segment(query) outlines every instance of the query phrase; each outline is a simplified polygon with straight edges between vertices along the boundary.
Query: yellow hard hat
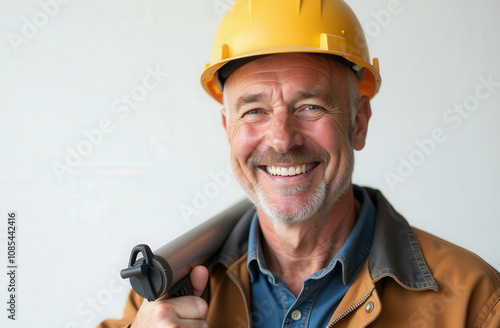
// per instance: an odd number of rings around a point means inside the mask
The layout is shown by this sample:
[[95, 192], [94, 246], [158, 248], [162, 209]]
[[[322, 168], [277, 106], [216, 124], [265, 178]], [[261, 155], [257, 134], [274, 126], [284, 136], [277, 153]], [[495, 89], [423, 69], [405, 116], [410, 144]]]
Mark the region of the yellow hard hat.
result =
[[237, 0], [228, 11], [221, 22], [216, 34], [210, 62], [206, 66], [201, 77], [202, 85], [209, 95], [219, 102], [223, 102], [222, 89], [218, 72], [223, 67], [235, 66], [229, 72], [259, 56], [294, 52], [324, 54], [333, 55], [349, 64], [358, 73], [361, 94], [371, 98], [378, 92], [381, 82], [377, 58], [373, 58], [373, 66], [370, 62], [369, 52], [361, 25], [351, 9], [343, 0]]

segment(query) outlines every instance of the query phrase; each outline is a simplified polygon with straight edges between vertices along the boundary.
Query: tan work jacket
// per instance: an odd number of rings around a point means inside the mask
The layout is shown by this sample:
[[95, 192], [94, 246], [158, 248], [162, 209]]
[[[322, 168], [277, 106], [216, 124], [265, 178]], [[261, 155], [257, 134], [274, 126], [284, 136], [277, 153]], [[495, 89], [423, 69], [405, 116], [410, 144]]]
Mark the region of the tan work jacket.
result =
[[[396, 212], [380, 192], [365, 187], [377, 209], [377, 220], [372, 248], [367, 261], [331, 318], [328, 327], [359, 327], [382, 328], [422, 327], [451, 328], [468, 327], [500, 328], [500, 274], [477, 256], [463, 249], [417, 229], [410, 227], [404, 218]], [[244, 215], [231, 234], [222, 249], [218, 258], [210, 268], [210, 295], [208, 321], [211, 328], [247, 328], [271, 315], [264, 307], [252, 303], [250, 295], [250, 283], [247, 267], [247, 242], [249, 225], [253, 214], [254, 209]], [[131, 292], [124, 311], [124, 318], [120, 320], [106, 320], [98, 328], [116, 328], [127, 327], [133, 320], [143, 299]]]

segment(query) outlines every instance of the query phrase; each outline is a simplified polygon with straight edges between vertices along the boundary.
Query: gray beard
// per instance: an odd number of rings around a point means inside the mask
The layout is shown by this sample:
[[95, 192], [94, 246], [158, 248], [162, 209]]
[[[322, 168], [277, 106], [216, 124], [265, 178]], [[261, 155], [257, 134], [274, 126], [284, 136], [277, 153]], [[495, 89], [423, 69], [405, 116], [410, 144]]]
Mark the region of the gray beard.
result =
[[[354, 167], [354, 155], [352, 151], [349, 155], [347, 171], [333, 187], [333, 191], [328, 189], [332, 186], [321, 180], [315, 192], [309, 201], [302, 204], [297, 204], [292, 209], [287, 206], [284, 208], [274, 202], [269, 201], [264, 193], [257, 185], [253, 189], [254, 196], [252, 200], [256, 206], [262, 210], [268, 216], [271, 221], [284, 224], [291, 225], [297, 224], [305, 221], [315, 215], [318, 215], [320, 220], [324, 220], [326, 216], [339, 200], [348, 190], [351, 183], [351, 179]], [[300, 185], [280, 190], [284, 196], [298, 195], [307, 190], [311, 184], [309, 181]], [[239, 181], [242, 186], [246, 189], [243, 183]], [[246, 192], [251, 195], [250, 189]]]
[[[294, 206], [289, 206], [270, 201], [257, 183], [253, 188], [249, 186], [240, 179], [239, 175], [235, 171], [235, 176], [240, 184], [250, 197], [253, 203], [265, 213], [271, 221], [291, 225], [301, 223], [314, 216], [320, 221], [325, 220], [328, 214], [342, 197], [348, 190], [352, 182], [352, 176], [354, 168], [354, 152], [352, 146], [347, 156], [347, 163], [346, 172], [340, 176], [333, 177], [332, 181], [326, 182], [321, 180], [316, 190], [313, 195], [308, 201], [301, 204], [294, 204]], [[300, 185], [283, 188], [278, 191], [284, 196], [300, 195], [311, 187], [311, 182], [308, 181]], [[249, 165], [256, 170], [257, 164]], [[328, 163], [329, 159], [327, 156], [327, 160], [321, 162]], [[290, 154], [280, 154], [281, 157]], [[280, 158], [278, 161], [286, 161]], [[258, 163], [260, 161], [254, 160]]]
[[[259, 187], [254, 188], [254, 192], [256, 196], [256, 206], [260, 208], [268, 216], [271, 221], [291, 225], [303, 222], [315, 214], [319, 212], [325, 201], [327, 190], [326, 182], [321, 181], [316, 191], [309, 202], [301, 204], [297, 204], [290, 213], [290, 207], [283, 208], [278, 204], [269, 201]], [[301, 193], [307, 189], [310, 185], [309, 181], [308, 183], [287, 189], [284, 195], [293, 195]]]

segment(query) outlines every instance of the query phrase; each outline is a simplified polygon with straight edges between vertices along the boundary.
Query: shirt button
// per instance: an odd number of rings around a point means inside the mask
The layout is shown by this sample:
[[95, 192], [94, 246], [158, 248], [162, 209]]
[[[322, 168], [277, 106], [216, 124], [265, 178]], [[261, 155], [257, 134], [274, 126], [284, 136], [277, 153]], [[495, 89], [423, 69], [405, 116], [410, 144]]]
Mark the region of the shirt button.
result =
[[373, 311], [374, 307], [374, 303], [371, 301], [367, 303], [365, 307], [365, 309], [367, 313], [371, 313]]
[[294, 310], [291, 314], [292, 319], [295, 321], [296, 321], [300, 320], [302, 315], [300, 310]]

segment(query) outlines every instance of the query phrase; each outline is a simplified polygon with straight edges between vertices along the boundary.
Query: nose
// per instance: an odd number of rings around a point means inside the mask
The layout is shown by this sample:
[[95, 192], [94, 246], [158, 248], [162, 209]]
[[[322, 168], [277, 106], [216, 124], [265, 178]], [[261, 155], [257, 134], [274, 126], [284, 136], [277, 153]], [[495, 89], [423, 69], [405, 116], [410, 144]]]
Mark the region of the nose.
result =
[[269, 146], [273, 148], [280, 153], [285, 153], [292, 148], [304, 144], [304, 137], [300, 130], [298, 119], [291, 113], [287, 111], [281, 111], [283, 112], [274, 113], [268, 125], [268, 130], [267, 137]]

